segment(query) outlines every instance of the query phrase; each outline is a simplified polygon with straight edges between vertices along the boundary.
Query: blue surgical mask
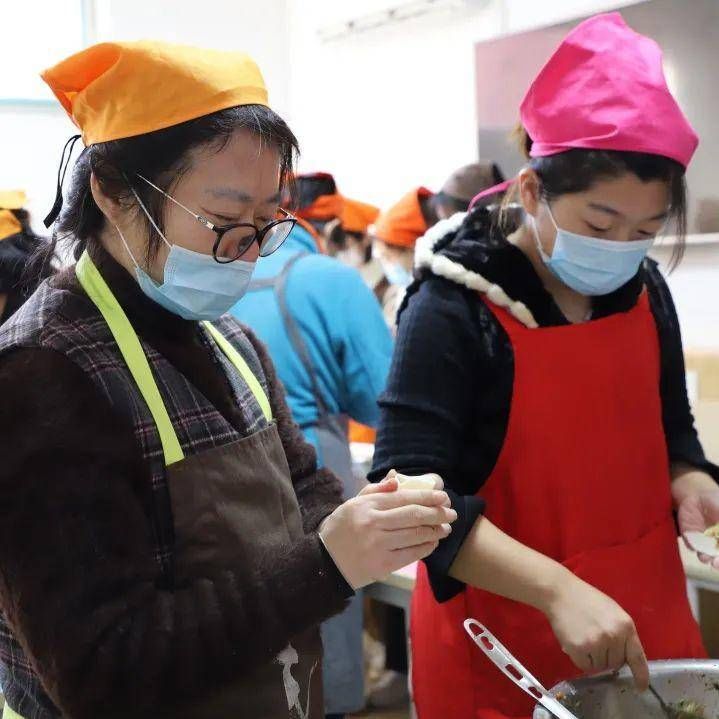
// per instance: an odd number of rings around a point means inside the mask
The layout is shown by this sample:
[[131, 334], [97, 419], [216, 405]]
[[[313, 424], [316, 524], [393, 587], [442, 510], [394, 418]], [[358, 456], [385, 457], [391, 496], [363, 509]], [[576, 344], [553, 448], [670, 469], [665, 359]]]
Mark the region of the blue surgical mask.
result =
[[413, 274], [401, 264], [396, 262], [391, 262], [383, 258], [379, 260], [388, 283], [402, 287], [407, 287], [413, 282]]
[[532, 225], [539, 252], [545, 264], [556, 277], [573, 290], [585, 296], [598, 296], [610, 294], [625, 284], [637, 274], [642, 263], [653, 244], [653, 239], [622, 242], [595, 238], [569, 232], [559, 228], [548, 205], [548, 211], [556, 230], [556, 238], [551, 256], [547, 255], [541, 245], [535, 218], [532, 216]]
[[133, 255], [120, 229], [116, 228], [125, 248], [135, 265], [137, 281], [144, 294], [167, 310], [187, 320], [215, 320], [227, 312], [247, 292], [256, 263], [239, 260], [225, 264], [217, 263], [212, 255], [207, 255], [170, 244], [138, 198], [141, 207], [154, 227], [170, 250], [163, 269], [163, 284], [156, 283], [140, 266]]

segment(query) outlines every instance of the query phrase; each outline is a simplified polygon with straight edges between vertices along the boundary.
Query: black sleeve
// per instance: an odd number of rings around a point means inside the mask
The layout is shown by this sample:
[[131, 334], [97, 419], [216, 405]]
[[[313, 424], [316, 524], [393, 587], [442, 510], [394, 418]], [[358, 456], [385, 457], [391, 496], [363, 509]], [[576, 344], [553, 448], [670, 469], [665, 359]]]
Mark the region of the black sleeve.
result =
[[129, 706], [138, 717], [156, 716], [187, 700], [199, 698], [275, 656], [295, 633], [316, 625], [345, 607], [346, 589], [315, 532], [280, 549], [271, 556], [259, 557], [252, 567], [215, 566], [180, 587], [166, 589], [160, 584], [148, 500], [148, 474], [131, 427], [117, 415], [89, 378], [65, 356], [50, 350], [26, 349], [0, 357], [0, 433], [3, 457], [0, 463], [0, 601], [4, 615], [40, 677], [43, 686], [64, 715], [80, 718], [121, 716]]
[[472, 315], [471, 304], [479, 305], [475, 298], [469, 299], [464, 290], [450, 282], [437, 278], [431, 278], [422, 283], [401, 313], [395, 350], [386, 390], [379, 400], [381, 412], [372, 471], [369, 476], [371, 481], [379, 481], [391, 468], [407, 474], [436, 473], [442, 476], [458, 516], [452, 532], [426, 561], [433, 590], [438, 601], [446, 601], [461, 591], [464, 585], [447, 574], [461, 546], [484, 509], [484, 502], [475, 495], [485, 477], [468, 477], [458, 464], [475, 414], [481, 368], [476, 322]]
[[687, 394], [684, 357], [679, 323], [670, 291], [655, 262], [646, 262], [645, 273], [651, 308], [657, 327], [660, 347], [661, 363], [660, 389], [661, 393], [663, 424], [667, 442], [670, 461], [685, 463], [707, 473], [719, 482], [719, 467], [707, 460], [697, 434]]

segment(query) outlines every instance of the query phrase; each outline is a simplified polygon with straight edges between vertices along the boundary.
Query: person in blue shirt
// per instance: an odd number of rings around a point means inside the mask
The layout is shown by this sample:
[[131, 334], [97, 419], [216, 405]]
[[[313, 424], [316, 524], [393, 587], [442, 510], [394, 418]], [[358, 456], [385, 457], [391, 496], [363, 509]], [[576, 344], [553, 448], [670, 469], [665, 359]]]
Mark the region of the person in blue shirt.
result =
[[[231, 311], [234, 316], [251, 327], [268, 346], [285, 388], [293, 416], [317, 451], [319, 462], [326, 467], [333, 463], [325, 455], [329, 449], [318, 438], [318, 423], [322, 417], [321, 403], [329, 415], [349, 417], [369, 426], [375, 426], [380, 415], [376, 399], [384, 388], [392, 352], [392, 340], [377, 301], [357, 270], [320, 253], [314, 238], [303, 226], [297, 225], [281, 248], [271, 256], [258, 260], [251, 290]], [[304, 350], [297, 351], [293, 330], [288, 330], [286, 318], [296, 327], [306, 348], [315, 378], [311, 377], [303, 361]], [[290, 318], [283, 317], [281, 304], [285, 304]], [[284, 295], [284, 303], [278, 295], [280, 288]]]
[[[379, 417], [377, 398], [384, 388], [391, 360], [393, 343], [378, 302], [356, 269], [320, 253], [316, 236], [311, 233], [312, 227], [297, 224], [283, 246], [272, 255], [258, 260], [250, 290], [231, 311], [235, 317], [252, 328], [268, 347], [287, 395], [287, 400], [295, 420], [317, 450], [319, 465], [327, 467], [343, 481], [347, 498], [356, 494], [347, 437], [346, 418], [374, 427]], [[362, 709], [364, 701], [362, 642], [362, 598], [357, 594], [345, 612], [322, 625], [323, 642], [325, 646], [324, 675], [326, 711], [328, 716], [339, 716]]]

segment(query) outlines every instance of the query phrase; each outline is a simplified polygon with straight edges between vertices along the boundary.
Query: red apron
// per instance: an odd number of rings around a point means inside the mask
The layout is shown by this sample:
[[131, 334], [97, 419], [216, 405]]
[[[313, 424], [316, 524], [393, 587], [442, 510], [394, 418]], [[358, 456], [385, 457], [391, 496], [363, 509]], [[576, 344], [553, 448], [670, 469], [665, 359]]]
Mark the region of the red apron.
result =
[[[615, 599], [634, 619], [649, 659], [690, 658], [707, 656], [690, 610], [673, 517], [668, 455], [661, 414], [659, 343], [647, 296], [644, 292], [632, 311], [577, 325], [528, 329], [499, 307], [486, 303], [506, 331], [513, 347], [515, 367], [511, 409], [506, 437], [495, 468], [480, 494], [487, 500], [487, 517], [498, 527], [521, 542], [563, 563], [575, 574]], [[419, 719], [490, 719], [531, 717], [534, 704], [490, 663], [465, 634], [462, 623], [468, 616], [482, 621], [547, 687], [580, 674], [559, 646], [542, 612], [470, 587], [448, 603], [438, 604], [434, 599], [422, 564], [412, 606], [413, 688]]]

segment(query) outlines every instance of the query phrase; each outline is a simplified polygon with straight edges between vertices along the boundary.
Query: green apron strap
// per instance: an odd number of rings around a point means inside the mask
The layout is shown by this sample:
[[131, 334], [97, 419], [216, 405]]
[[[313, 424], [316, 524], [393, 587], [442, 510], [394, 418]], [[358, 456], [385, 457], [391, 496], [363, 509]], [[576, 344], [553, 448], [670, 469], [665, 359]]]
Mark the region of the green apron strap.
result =
[[[137, 336], [122, 308], [85, 250], [74, 269], [81, 285], [103, 316], [152, 415], [160, 434], [166, 466], [184, 459], [184, 454], [168, 414], [144, 352]], [[203, 322], [204, 326], [230, 361], [237, 369], [249, 387], [268, 421], [272, 421], [272, 412], [266, 393], [240, 353], [210, 322]], [[5, 702], [1, 719], [24, 719]]]
[[184, 454], [152, 373], [150, 366], [137, 336], [121, 306], [88, 254], [85, 250], [76, 266], [76, 275], [84, 290], [102, 314], [153, 417], [160, 436], [166, 467], [184, 459]]
[[273, 418], [272, 412], [269, 400], [260, 383], [257, 379], [245, 360], [237, 349], [209, 322], [202, 323], [217, 343], [220, 348], [226, 356], [239, 372], [250, 389], [263, 412], [267, 421], [271, 422]]
[[6, 701], [4, 705], [2, 715], [2, 719], [24, 719], [12, 709]]
[[[76, 265], [76, 274], [81, 285], [103, 316], [152, 415], [160, 436], [166, 467], [184, 459], [184, 454], [152, 373], [151, 369], [136, 333], [113, 293], [92, 261], [86, 250]], [[202, 322], [205, 328], [244, 379], [269, 422], [273, 419], [269, 400], [261, 385], [240, 353], [210, 322]]]

